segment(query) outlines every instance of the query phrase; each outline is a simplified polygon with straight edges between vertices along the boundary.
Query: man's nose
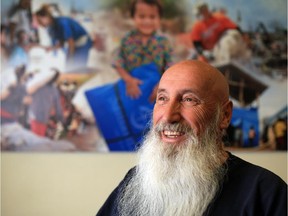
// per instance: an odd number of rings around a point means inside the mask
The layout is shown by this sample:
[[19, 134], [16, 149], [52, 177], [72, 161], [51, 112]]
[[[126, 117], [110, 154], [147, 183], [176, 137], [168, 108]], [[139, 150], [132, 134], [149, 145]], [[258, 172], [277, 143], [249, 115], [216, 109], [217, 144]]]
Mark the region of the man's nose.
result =
[[166, 105], [164, 109], [164, 113], [162, 118], [167, 122], [170, 123], [176, 123], [180, 121], [181, 119], [181, 104], [177, 101], [172, 101]]

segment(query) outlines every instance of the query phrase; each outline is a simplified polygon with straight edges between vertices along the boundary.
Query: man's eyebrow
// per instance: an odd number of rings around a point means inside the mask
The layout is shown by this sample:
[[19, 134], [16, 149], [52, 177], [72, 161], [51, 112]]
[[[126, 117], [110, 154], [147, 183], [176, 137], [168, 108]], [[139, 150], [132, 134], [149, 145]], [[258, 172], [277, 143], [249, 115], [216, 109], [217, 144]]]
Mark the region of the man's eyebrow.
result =
[[[191, 89], [181, 89], [179, 92], [179, 94], [184, 95], [182, 94], [190, 93], [194, 94], [198, 93], [196, 92]], [[157, 93], [165, 93], [168, 91], [166, 89], [162, 88], [158, 88]]]
[[182, 94], [191, 93], [195, 94], [196, 92], [191, 89], [184, 89], [180, 91], [178, 91]]
[[162, 88], [158, 88], [157, 93], [160, 93], [167, 92], [167, 90]]

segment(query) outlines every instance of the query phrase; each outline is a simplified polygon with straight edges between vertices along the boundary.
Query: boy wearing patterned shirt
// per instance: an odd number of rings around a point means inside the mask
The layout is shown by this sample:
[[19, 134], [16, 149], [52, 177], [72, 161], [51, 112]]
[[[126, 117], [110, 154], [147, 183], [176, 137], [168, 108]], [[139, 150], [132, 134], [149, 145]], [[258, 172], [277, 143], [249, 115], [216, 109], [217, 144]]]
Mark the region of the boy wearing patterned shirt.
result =
[[[171, 57], [172, 53], [172, 49], [167, 38], [156, 33], [156, 32], [160, 25], [160, 19], [162, 12], [162, 8], [160, 4], [157, 0], [136, 0], [132, 2], [131, 9], [131, 17], [133, 18], [135, 25], [135, 29], [130, 32], [122, 39], [118, 54], [112, 65], [116, 68], [116, 69], [121, 77], [126, 83], [126, 93], [129, 97], [137, 99], [141, 95], [141, 91], [138, 85], [141, 85], [142, 81], [132, 76], [130, 73], [135, 68], [145, 64], [154, 63], [158, 66], [158, 68], [161, 73], [169, 67], [172, 63]], [[156, 86], [150, 98], [152, 100], [156, 97], [154, 97], [157, 87]]]

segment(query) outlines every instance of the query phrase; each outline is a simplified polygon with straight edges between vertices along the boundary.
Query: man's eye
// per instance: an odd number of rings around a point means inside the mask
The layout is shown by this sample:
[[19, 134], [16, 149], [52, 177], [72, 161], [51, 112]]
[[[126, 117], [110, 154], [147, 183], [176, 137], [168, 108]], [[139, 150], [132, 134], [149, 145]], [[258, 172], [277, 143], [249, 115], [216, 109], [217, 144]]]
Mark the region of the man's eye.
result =
[[164, 97], [158, 97], [157, 100], [160, 101], [165, 101], [167, 99]]
[[200, 103], [200, 101], [198, 99], [190, 97], [186, 97], [182, 99], [182, 103], [186, 104], [184, 105], [194, 106]]
[[191, 98], [185, 98], [181, 101], [186, 102], [192, 102], [195, 101]]
[[156, 103], [157, 102], [159, 104], [165, 104], [163, 103], [167, 102], [167, 97], [161, 96], [157, 97]]

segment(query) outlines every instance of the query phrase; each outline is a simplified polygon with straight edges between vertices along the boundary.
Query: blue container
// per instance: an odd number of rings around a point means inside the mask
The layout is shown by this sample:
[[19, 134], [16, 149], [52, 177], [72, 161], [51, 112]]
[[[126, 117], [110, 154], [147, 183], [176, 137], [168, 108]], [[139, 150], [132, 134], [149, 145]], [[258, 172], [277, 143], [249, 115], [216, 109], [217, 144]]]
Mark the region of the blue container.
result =
[[155, 86], [160, 81], [160, 74], [156, 64], [146, 64], [135, 69], [131, 72], [132, 76], [142, 80], [143, 83], [139, 86], [142, 93], [138, 99], [132, 99], [126, 96], [126, 87], [125, 82], [121, 79], [115, 83], [106, 85], [89, 90], [85, 92], [86, 96], [91, 107], [98, 127], [106, 141], [110, 151], [135, 151], [138, 146], [141, 142], [143, 136], [148, 128], [148, 124], [151, 118], [154, 105], [148, 100]]

